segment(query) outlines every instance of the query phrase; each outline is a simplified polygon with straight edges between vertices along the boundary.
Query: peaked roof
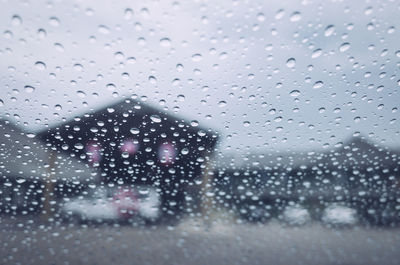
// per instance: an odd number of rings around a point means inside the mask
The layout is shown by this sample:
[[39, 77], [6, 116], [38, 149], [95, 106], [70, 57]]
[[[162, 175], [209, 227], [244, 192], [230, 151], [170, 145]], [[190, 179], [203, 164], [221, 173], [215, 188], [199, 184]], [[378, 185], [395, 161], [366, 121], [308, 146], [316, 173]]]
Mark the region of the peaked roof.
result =
[[117, 119], [123, 120], [124, 118], [133, 117], [131, 116], [141, 117], [143, 121], [150, 123], [152, 122], [161, 123], [166, 123], [177, 126], [179, 128], [184, 128], [189, 133], [196, 134], [200, 132], [210, 143], [210, 147], [214, 147], [218, 139], [218, 132], [211, 129], [199, 126], [197, 121], [194, 120], [190, 122], [171, 113], [154, 107], [146, 103], [139, 101], [132, 97], [133, 98], [126, 98], [108, 105], [96, 109], [92, 109], [84, 113], [79, 114], [72, 118], [61, 123], [50, 126], [39, 131], [37, 135], [43, 139], [47, 139], [49, 135], [63, 128], [69, 128], [87, 123], [93, 119], [100, 120], [111, 116]]

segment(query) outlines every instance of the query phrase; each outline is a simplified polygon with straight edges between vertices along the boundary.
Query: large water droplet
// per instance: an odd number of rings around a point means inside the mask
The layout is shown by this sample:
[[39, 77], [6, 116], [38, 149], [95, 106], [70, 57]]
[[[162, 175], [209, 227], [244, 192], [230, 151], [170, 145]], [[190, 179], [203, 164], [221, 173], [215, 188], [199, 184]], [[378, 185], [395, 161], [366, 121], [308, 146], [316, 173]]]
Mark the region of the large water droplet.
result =
[[281, 19], [284, 15], [285, 13], [284, 9], [280, 9], [276, 12], [275, 17], [276, 21], [277, 20]]
[[144, 9], [143, 7], [140, 11], [140, 14], [144, 17], [149, 17], [150, 13], [149, 9], [144, 7]]
[[38, 29], [37, 34], [37, 35], [40, 39], [44, 39], [47, 35], [47, 32], [43, 29]]
[[9, 39], [11, 39], [13, 37], [13, 33], [11, 31], [7, 30], [3, 33], [4, 38]]
[[137, 61], [135, 57], [131, 57], [127, 58], [127, 63], [131, 64], [135, 64], [136, 62]]
[[290, 96], [295, 97], [301, 96], [299, 95], [301, 94], [299, 90], [293, 90], [290, 92]]
[[152, 76], [151, 77], [150, 75], [148, 79], [151, 84], [156, 84], [157, 82], [157, 81], [156, 77]]
[[333, 25], [329, 25], [325, 28], [324, 33], [324, 35], [327, 37], [331, 36], [334, 32], [335, 30], [335, 26]]
[[116, 89], [116, 85], [112, 83], [110, 83], [106, 85], [107, 90], [110, 91], [115, 91]]
[[151, 115], [150, 118], [154, 123], [160, 123], [161, 121], [161, 117], [157, 115]]
[[292, 13], [290, 17], [290, 21], [292, 22], [296, 22], [300, 20], [301, 20], [302, 16], [301, 18], [301, 13], [296, 11], [297, 12]]
[[129, 20], [132, 18], [134, 13], [132, 9], [131, 8], [127, 8], [126, 10], [125, 8], [124, 15], [124, 19]]
[[34, 92], [35, 90], [36, 89], [32, 86], [27, 85], [25, 86], [24, 87], [25, 92], [30, 93]]
[[60, 22], [58, 18], [56, 17], [50, 17], [49, 20], [49, 24], [52, 26], [56, 27], [60, 25]]
[[183, 65], [182, 64], [178, 64], [176, 65], [176, 69], [178, 72], [182, 72], [184, 69]]
[[193, 54], [192, 57], [192, 61], [197, 62], [201, 61], [202, 59], [202, 55], [200, 54]]
[[182, 94], [181, 94], [177, 96], [177, 98], [180, 102], [184, 102], [185, 100], [185, 96]]
[[131, 128], [130, 130], [130, 134], [131, 133], [135, 135], [140, 133], [140, 130], [137, 128]]
[[21, 184], [26, 182], [26, 179], [22, 178], [20, 178], [15, 181], [19, 184]]
[[54, 45], [57, 51], [62, 52], [64, 51], [64, 46], [63, 45], [59, 43], [55, 43]]
[[227, 102], [225, 101], [219, 101], [218, 104], [219, 107], [225, 107], [227, 104]]
[[103, 25], [99, 25], [98, 28], [98, 32], [104, 34], [109, 34], [110, 32], [109, 28], [107, 26]]
[[114, 58], [117, 60], [122, 60], [126, 57], [125, 56], [122, 52], [117, 52], [114, 54]]
[[84, 98], [86, 97], [86, 93], [83, 91], [79, 90], [75, 93], [79, 96], [77, 97]]
[[265, 20], [265, 15], [263, 13], [259, 13], [257, 16], [257, 20], [260, 22], [266, 21]]
[[322, 87], [324, 84], [322, 81], [318, 81], [314, 83], [313, 87], [314, 89], [318, 89]]
[[364, 12], [365, 15], [369, 15], [372, 14], [373, 10], [372, 6], [370, 6], [366, 8]]
[[38, 60], [35, 64], [36, 69], [41, 70], [45, 70], [46, 68], [46, 64], [43, 62], [39, 61]]
[[29, 138], [35, 138], [36, 136], [36, 134], [32, 133], [26, 133], [26, 136]]
[[189, 153], [189, 149], [188, 148], [184, 148], [181, 150], [181, 154], [186, 155]]
[[169, 38], [164, 38], [160, 39], [160, 45], [163, 47], [169, 47], [171, 44], [171, 42]]
[[18, 15], [14, 15], [11, 20], [11, 24], [14, 26], [20, 26], [22, 23], [22, 18]]
[[350, 47], [350, 43], [346, 42], [347, 43], [343, 43], [339, 48], [339, 51], [342, 52], [343, 52], [347, 51]]
[[73, 66], [74, 70], [78, 71], [82, 71], [83, 70], [83, 66], [80, 64], [74, 64]]
[[289, 68], [294, 68], [296, 64], [296, 60], [293, 58], [289, 58], [286, 63], [286, 66]]
[[317, 58], [322, 55], [322, 50], [321, 49], [317, 49], [313, 51], [311, 58], [315, 59], [316, 58]]
[[76, 143], [74, 146], [76, 149], [81, 150], [85, 147], [84, 146], [82, 143]]
[[190, 123], [192, 127], [197, 127], [199, 124], [200, 123], [196, 120], [192, 120]]

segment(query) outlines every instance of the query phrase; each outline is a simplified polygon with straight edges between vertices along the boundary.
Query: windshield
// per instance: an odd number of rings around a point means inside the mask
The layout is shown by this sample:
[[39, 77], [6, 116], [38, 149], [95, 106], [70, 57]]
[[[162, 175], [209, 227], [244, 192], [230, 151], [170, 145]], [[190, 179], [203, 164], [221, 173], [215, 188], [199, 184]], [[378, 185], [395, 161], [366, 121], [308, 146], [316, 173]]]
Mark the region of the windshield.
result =
[[400, 257], [400, 128], [398, 118], [400, 78], [399, 18], [400, 2], [392, 0], [267, 1], [207, 0], [181, 1], [174, 0], [124, 1], [58, 1], [3, 0], [0, 15], [0, 203], [0, 264], [352, 264], [396, 264]]

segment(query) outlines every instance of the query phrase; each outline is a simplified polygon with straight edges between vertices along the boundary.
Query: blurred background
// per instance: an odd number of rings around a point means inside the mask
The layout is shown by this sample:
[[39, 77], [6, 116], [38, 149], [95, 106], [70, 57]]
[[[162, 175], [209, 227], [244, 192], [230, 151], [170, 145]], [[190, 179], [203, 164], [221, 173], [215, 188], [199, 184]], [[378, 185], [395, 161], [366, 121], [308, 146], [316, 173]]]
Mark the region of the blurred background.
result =
[[1, 264], [133, 264], [205, 264], [232, 264], [396, 264], [400, 242], [400, 150], [398, 113], [400, 77], [399, 21], [397, 17], [400, 7], [398, 1], [218, 1], [142, 1], [134, 3], [127, 1], [3, 1], [0, 19], [0, 201]]

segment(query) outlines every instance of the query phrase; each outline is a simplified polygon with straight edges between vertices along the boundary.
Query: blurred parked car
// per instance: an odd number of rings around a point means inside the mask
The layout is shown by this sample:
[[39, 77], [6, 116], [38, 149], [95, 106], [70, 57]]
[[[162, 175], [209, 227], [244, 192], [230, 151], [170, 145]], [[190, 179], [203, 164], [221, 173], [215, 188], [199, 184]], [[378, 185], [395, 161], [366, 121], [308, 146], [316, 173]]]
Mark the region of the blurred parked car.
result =
[[282, 218], [284, 222], [290, 225], [294, 225], [296, 226], [303, 225], [310, 221], [311, 219], [310, 215], [307, 209], [300, 205], [292, 205], [286, 207], [282, 215]]
[[357, 212], [355, 209], [345, 206], [337, 204], [331, 204], [323, 211], [322, 220], [323, 223], [328, 225], [341, 226], [347, 226], [356, 224], [358, 221]]
[[159, 219], [161, 215], [161, 203], [160, 196], [156, 189], [150, 186], [136, 186], [134, 187], [126, 186], [109, 189], [96, 189], [87, 196], [74, 199], [72, 199], [64, 203], [61, 209], [61, 213], [64, 219], [82, 222], [96, 222], [119, 221], [130, 221], [140, 219], [149, 222], [153, 222]]

